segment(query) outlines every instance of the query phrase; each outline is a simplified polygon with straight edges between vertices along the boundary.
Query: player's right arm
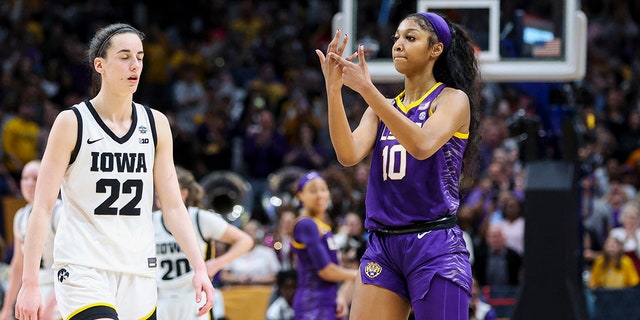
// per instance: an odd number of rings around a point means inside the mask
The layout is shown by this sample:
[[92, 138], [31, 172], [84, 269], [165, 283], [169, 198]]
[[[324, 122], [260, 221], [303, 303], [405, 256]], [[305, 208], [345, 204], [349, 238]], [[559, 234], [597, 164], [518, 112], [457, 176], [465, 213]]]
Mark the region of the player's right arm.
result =
[[[357, 128], [352, 131], [346, 115], [342, 93], [343, 84], [342, 77], [342, 69], [335, 59], [329, 59], [328, 56], [331, 52], [342, 56], [348, 42], [349, 37], [346, 35], [340, 44], [341, 32], [338, 30], [328, 46], [326, 55], [319, 50], [315, 50], [319, 58], [325, 80], [328, 105], [328, 125], [331, 140], [337, 156], [338, 161], [345, 166], [351, 166], [357, 164], [371, 152], [375, 141], [375, 137], [379, 120], [377, 115], [369, 108], [365, 111]], [[346, 59], [350, 61], [353, 56]]]
[[38, 287], [40, 263], [45, 242], [48, 234], [52, 212], [58, 196], [61, 183], [77, 140], [78, 124], [75, 114], [70, 110], [65, 110], [58, 115], [51, 129], [43, 157], [36, 185], [33, 208], [27, 226], [24, 244], [24, 262], [22, 280], [22, 286], [19, 292], [16, 304], [16, 317], [22, 320], [36, 320], [41, 306], [41, 298]]

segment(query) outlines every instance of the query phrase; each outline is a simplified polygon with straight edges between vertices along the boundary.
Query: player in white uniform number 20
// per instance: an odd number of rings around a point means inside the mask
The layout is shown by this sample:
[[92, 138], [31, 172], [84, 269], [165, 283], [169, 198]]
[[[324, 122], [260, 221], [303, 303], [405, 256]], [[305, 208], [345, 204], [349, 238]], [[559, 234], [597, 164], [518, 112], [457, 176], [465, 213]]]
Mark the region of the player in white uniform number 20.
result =
[[[214, 298], [214, 307], [210, 313], [199, 318], [197, 314], [199, 306], [193, 300], [193, 287], [191, 283], [193, 275], [191, 266], [171, 233], [167, 228], [162, 217], [162, 213], [160, 209], [152, 214], [155, 231], [157, 265], [158, 294], [157, 319], [192, 320], [196, 319], [207, 320], [214, 319], [220, 315], [217, 311], [224, 312], [218, 292]], [[201, 208], [201, 201], [203, 194], [203, 189], [196, 181], [191, 172], [180, 167], [175, 167], [184, 202], [188, 209], [191, 220], [196, 230], [201, 251], [204, 256], [210, 278], [235, 258], [249, 251], [253, 245], [253, 239], [243, 231], [225, 221], [220, 215], [212, 211]], [[214, 258], [214, 241], [220, 241], [231, 245], [225, 253]]]

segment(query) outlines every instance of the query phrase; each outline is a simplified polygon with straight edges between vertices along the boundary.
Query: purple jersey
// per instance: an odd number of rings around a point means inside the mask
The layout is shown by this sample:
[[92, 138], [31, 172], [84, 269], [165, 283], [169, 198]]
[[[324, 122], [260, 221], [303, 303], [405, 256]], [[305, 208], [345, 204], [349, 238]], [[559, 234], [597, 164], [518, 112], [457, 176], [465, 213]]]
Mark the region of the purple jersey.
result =
[[293, 307], [295, 311], [295, 319], [335, 319], [336, 301], [338, 283], [325, 281], [318, 276], [318, 272], [330, 263], [338, 264], [338, 248], [333, 240], [330, 226], [319, 220], [312, 218], [304, 217], [297, 220], [294, 226], [293, 237], [293, 247], [298, 259], [297, 260], [298, 285], [293, 303]]
[[[432, 156], [424, 160], [419, 160], [410, 155], [396, 139], [384, 123], [380, 121], [373, 153], [366, 197], [366, 213], [365, 227], [370, 230], [396, 226], [404, 226], [455, 214], [459, 205], [458, 185], [461, 171], [463, 154], [466, 146], [468, 134], [457, 132]], [[393, 106], [417, 125], [422, 127], [433, 113], [432, 102], [446, 86], [438, 82], [419, 100], [407, 106], [402, 103], [404, 92], [396, 96]], [[447, 108], [445, 104], [439, 108]]]

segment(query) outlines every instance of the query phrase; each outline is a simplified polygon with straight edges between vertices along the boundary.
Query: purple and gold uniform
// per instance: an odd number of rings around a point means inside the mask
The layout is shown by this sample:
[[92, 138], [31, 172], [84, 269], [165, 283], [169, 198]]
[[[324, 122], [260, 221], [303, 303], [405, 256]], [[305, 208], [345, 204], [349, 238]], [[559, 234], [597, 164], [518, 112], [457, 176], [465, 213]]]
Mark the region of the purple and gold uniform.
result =
[[[373, 231], [360, 267], [363, 283], [374, 284], [392, 290], [413, 303], [425, 297], [433, 285], [443, 285], [440, 281], [432, 283], [435, 276], [457, 285], [470, 295], [471, 289], [471, 268], [461, 230], [457, 227], [402, 234], [386, 234], [375, 230], [405, 227], [455, 215], [459, 205], [458, 189], [464, 151], [467, 143], [468, 133], [457, 132], [438, 150], [430, 158], [419, 160], [410, 155], [396, 139], [385, 124], [380, 122], [374, 147], [366, 199], [366, 228]], [[402, 101], [404, 91], [395, 98], [394, 107], [421, 128], [433, 113], [432, 102], [446, 86], [438, 82], [419, 100], [405, 107]], [[438, 108], [447, 108], [445, 104]]]
[[297, 258], [298, 285], [293, 303], [296, 320], [307, 319], [311, 320], [318, 319], [336, 319], [336, 299], [338, 286], [337, 282], [328, 282], [319, 277], [318, 272], [332, 262], [338, 265], [338, 249], [333, 240], [330, 226], [315, 218], [303, 217], [296, 221], [293, 231], [293, 245]]

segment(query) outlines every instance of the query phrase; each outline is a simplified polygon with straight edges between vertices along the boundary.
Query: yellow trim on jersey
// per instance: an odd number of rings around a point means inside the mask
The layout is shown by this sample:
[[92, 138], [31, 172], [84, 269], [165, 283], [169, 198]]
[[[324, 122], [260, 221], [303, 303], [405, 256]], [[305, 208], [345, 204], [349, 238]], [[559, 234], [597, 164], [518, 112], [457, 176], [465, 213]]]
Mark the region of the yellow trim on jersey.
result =
[[305, 249], [306, 247], [307, 246], [294, 240], [292, 240], [292, 246], [297, 249]]
[[322, 235], [328, 231], [332, 230], [331, 229], [331, 227], [323, 221], [317, 218], [312, 218], [316, 224], [319, 230], [319, 234]]
[[[462, 139], [468, 139], [469, 133], [465, 133], [457, 131], [453, 134], [453, 137], [456, 137]], [[430, 117], [433, 115], [434, 111], [431, 104], [427, 107], [429, 108], [428, 111]], [[426, 94], [424, 98], [423, 96], [419, 101], [420, 101], [426, 97]], [[435, 84], [437, 85], [433, 87], [436, 88], [438, 84]], [[430, 93], [433, 89], [429, 91]], [[427, 95], [429, 94], [428, 92]]]
[[[322, 236], [327, 232], [331, 230], [331, 227], [323, 221], [319, 219], [312, 217], [308, 217], [300, 216], [296, 222], [297, 223], [300, 219], [304, 218], [308, 218], [312, 219], [315, 223], [318, 229], [319, 235]], [[297, 249], [305, 249], [306, 245], [302, 243], [298, 242], [294, 239], [292, 239], [292, 246]]]
[[407, 106], [406, 107], [402, 101], [402, 99], [405, 95], [405, 91], [402, 91], [395, 99], [396, 104], [404, 113], [408, 113], [409, 110], [417, 106], [430, 94], [442, 84], [441, 82], [438, 82], [424, 94], [421, 98]]
[[97, 303], [91, 304], [79, 309], [72, 313], [70, 315], [67, 319], [71, 319], [75, 316], [82, 312], [94, 307], [101, 306], [108, 307], [114, 310], [116, 310], [115, 306], [107, 303], [101, 302], [103, 303]]
[[454, 133], [453, 136], [461, 139], [468, 139], [469, 135], [469, 133], [465, 133], [459, 132], [458, 131]]

